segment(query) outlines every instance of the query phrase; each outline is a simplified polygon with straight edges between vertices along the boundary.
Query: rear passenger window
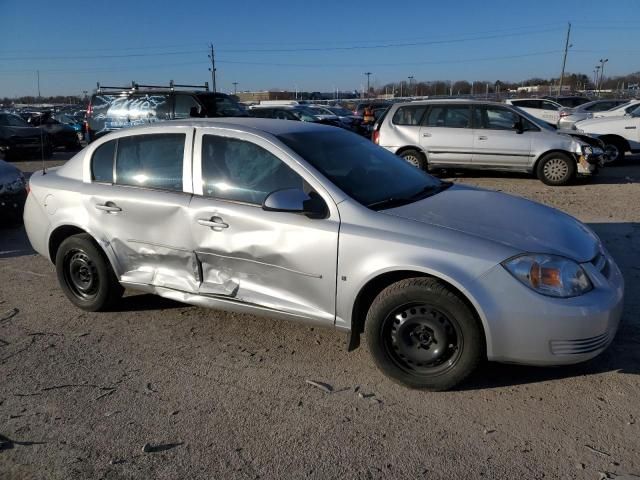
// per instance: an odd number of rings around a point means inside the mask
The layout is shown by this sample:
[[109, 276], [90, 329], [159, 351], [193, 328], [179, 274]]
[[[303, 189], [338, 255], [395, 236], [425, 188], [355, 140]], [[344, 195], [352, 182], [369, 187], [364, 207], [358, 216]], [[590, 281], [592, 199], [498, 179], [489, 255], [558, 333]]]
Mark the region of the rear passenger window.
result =
[[404, 125], [415, 126], [419, 126], [427, 106], [408, 106], [398, 108], [392, 119], [392, 123], [396, 125]]
[[426, 126], [455, 128], [470, 128], [470, 106], [461, 105], [459, 106], [449, 105], [451, 106], [432, 106], [426, 118]]
[[269, 193], [277, 190], [291, 188], [303, 188], [303, 179], [280, 159], [263, 148], [250, 142], [230, 138], [211, 135], [204, 135], [202, 141], [202, 162], [203, 194], [212, 197], [255, 204], [261, 204]]
[[94, 182], [107, 183], [113, 183], [113, 163], [115, 151], [116, 139], [103, 144], [96, 149], [92, 157], [91, 165], [92, 179]]
[[152, 134], [150, 135], [137, 135], [118, 139], [118, 144], [116, 162], [116, 184], [177, 191], [183, 191], [183, 162], [185, 139], [185, 134]]
[[542, 108], [545, 110], [556, 111], [558, 110], [558, 106], [550, 102], [545, 101], [543, 102], [542, 103]]

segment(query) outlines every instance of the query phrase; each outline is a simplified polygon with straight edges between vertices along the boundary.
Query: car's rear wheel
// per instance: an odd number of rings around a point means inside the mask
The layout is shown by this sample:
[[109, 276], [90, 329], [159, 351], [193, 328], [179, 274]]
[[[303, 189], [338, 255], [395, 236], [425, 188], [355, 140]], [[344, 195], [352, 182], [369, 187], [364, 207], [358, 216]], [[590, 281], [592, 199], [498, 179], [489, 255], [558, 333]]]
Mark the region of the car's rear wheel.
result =
[[399, 154], [399, 156], [409, 163], [417, 168], [422, 169], [422, 170], [426, 169], [426, 160], [423, 153], [417, 150], [413, 149], [409, 149], [404, 151]]
[[616, 163], [622, 160], [626, 149], [624, 145], [619, 140], [613, 139], [607, 139], [604, 146], [605, 158], [606, 163], [611, 164]]
[[437, 391], [449, 389], [457, 385], [473, 372], [484, 356], [484, 339], [481, 327], [472, 312], [463, 300], [445, 284], [434, 278], [420, 277], [403, 280], [390, 285], [378, 295], [370, 307], [365, 324], [365, 332], [369, 349], [377, 366], [391, 379], [407, 387]]
[[106, 257], [88, 234], [79, 234], [66, 238], [58, 249], [55, 260], [58, 279], [62, 289], [71, 302], [83, 309], [89, 311], [95, 311], [106, 310], [111, 306], [122, 296], [124, 289], [119, 283]]
[[559, 186], [568, 184], [573, 180], [576, 174], [576, 161], [566, 154], [559, 152], [552, 152], [541, 159], [537, 167], [537, 176], [544, 184], [552, 186]]

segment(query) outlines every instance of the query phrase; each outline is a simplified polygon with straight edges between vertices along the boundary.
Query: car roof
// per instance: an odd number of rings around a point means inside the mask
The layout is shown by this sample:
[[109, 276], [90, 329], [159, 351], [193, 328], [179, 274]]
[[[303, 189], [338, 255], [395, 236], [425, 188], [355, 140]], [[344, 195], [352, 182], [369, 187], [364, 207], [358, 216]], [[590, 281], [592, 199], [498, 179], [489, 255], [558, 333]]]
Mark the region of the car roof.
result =
[[128, 128], [126, 131], [138, 131], [160, 129], [168, 127], [195, 127], [202, 128], [211, 127], [226, 128], [251, 133], [256, 133], [260, 132], [275, 135], [300, 132], [323, 131], [327, 131], [334, 130], [339, 128], [316, 123], [275, 119], [270, 119], [243, 117], [223, 117], [219, 118], [192, 118], [186, 119], [165, 121], [146, 125], [142, 125]]
[[487, 105], [498, 105], [505, 106], [504, 103], [486, 100], [481, 100], [461, 99], [455, 98], [457, 99], [442, 99], [420, 100], [408, 102], [395, 103], [390, 105], [391, 107], [402, 106], [420, 105], [441, 104], [447, 104], [451, 103], [462, 104]]

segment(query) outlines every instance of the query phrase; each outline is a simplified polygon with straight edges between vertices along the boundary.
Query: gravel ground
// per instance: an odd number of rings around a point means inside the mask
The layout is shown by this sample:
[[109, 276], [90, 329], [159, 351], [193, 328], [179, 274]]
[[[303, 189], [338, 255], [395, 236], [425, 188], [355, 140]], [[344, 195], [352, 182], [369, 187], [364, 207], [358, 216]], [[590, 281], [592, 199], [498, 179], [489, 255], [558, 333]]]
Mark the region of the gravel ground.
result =
[[[0, 479], [57, 479], [186, 478], [190, 479], [371, 478], [640, 478], [640, 258], [640, 158], [606, 169], [594, 180], [563, 188], [551, 188], [523, 175], [464, 174], [453, 180], [527, 197], [566, 211], [591, 225], [602, 237], [625, 274], [627, 293], [623, 324], [610, 350], [587, 364], [565, 368], [539, 368], [486, 364], [458, 391], [439, 393], [412, 391], [393, 384], [374, 368], [365, 347], [347, 354], [344, 334], [263, 318], [206, 310], [147, 295], [129, 294], [115, 313], [85, 313], [72, 306], [58, 287], [53, 266], [32, 252], [21, 227], [0, 228]], [[16, 162], [25, 172], [39, 168], [40, 162]], [[332, 386], [329, 393], [308, 383], [307, 379]], [[65, 157], [58, 153], [49, 165], [62, 163]]]

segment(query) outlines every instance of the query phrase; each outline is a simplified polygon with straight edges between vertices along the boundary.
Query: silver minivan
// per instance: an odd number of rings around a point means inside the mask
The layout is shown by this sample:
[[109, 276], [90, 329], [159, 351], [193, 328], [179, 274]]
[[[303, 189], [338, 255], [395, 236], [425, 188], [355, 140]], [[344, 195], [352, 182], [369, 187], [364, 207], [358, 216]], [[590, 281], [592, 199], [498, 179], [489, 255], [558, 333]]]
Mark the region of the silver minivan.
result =
[[458, 168], [504, 170], [532, 173], [547, 185], [565, 185], [579, 175], [593, 175], [604, 161], [603, 143], [594, 138], [574, 132], [559, 131], [516, 107], [492, 102], [460, 100], [432, 100], [394, 104], [374, 128], [373, 141], [420, 168]]

